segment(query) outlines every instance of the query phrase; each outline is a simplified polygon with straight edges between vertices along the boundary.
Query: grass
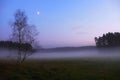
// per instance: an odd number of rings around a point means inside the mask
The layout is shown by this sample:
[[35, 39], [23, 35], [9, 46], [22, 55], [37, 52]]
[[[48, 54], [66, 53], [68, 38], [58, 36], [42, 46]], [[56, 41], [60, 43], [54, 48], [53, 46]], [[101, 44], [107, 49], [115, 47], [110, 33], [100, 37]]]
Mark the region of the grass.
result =
[[1, 59], [0, 64], [0, 80], [120, 80], [120, 61], [100, 61], [78, 60], [56, 60], [58, 61], [50, 60], [52, 61], [46, 60], [47, 61], [41, 60], [31, 60], [27, 61], [20, 65], [16, 65], [15, 62], [11, 61], [2, 61]]

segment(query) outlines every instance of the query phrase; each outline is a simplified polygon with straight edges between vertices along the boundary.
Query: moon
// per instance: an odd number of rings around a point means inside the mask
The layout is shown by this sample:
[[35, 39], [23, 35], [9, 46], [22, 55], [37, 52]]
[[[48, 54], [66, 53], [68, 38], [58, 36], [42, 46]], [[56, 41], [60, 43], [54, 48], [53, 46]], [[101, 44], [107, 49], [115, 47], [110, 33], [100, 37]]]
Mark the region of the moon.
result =
[[40, 13], [41, 12], [37, 11], [37, 15], [40, 15]]

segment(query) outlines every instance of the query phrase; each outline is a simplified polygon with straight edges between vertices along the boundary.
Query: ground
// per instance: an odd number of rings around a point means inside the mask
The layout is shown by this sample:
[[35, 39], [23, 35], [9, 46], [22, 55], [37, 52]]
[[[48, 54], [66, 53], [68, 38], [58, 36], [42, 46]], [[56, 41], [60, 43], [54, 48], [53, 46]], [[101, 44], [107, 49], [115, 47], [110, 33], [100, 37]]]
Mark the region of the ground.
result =
[[104, 61], [88, 60], [49, 60], [29, 60], [23, 63], [18, 65], [13, 61], [5, 61], [1, 60], [0, 63], [0, 80], [120, 80], [120, 61]]

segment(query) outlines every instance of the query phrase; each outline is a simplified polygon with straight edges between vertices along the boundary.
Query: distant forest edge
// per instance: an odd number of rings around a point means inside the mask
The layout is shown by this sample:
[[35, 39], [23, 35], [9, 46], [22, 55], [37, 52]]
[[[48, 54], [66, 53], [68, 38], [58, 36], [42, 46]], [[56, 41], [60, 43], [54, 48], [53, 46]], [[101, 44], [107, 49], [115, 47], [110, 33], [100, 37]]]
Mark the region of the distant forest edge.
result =
[[108, 33], [101, 35], [103, 36], [95, 37], [95, 42], [97, 47], [116, 47], [120, 46], [120, 33], [118, 32], [113, 32], [115, 33], [109, 32]]
[[[113, 32], [115, 33], [111, 32], [109, 32], [107, 33], [102, 35], [102, 36], [97, 37], [93, 38], [95, 39], [96, 46], [99, 47], [119, 47], [120, 45], [120, 33], [118, 32]], [[32, 45], [28, 43], [22, 43], [10, 41], [0, 41], [0, 48], [7, 48], [12, 49], [16, 49], [24, 51], [32, 51], [33, 49]], [[69, 49], [72, 47], [66, 47], [68, 48], [63, 47], [61, 48], [53, 48], [53, 50], [60, 50], [58, 49], [62, 50], [60, 49], [66, 49], [64, 50]], [[75, 46], [75, 49], [79, 49], [81, 47], [76, 48]], [[50, 50], [52, 50], [51, 48]]]
[[21, 43], [21, 44], [17, 42], [7, 41], [0, 41], [0, 48], [4, 48], [17, 49], [24, 51], [29, 51], [33, 49], [34, 48], [30, 45], [32, 44], [26, 43]]

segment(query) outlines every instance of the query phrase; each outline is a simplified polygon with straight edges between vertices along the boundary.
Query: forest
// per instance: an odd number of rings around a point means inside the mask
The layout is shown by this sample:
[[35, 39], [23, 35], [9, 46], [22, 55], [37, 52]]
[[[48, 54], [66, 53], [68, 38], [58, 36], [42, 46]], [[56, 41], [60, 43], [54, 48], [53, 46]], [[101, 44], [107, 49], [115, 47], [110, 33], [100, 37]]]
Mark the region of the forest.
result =
[[27, 50], [32, 50], [32, 48], [31, 44], [27, 43], [21, 43], [9, 41], [0, 41], [0, 47], [3, 48], [18, 49], [24, 51], [24, 50], [29, 51]]
[[95, 37], [95, 42], [97, 47], [116, 47], [120, 46], [120, 33], [118, 32], [113, 32], [115, 33], [109, 32], [108, 33], [101, 35], [103, 36]]

